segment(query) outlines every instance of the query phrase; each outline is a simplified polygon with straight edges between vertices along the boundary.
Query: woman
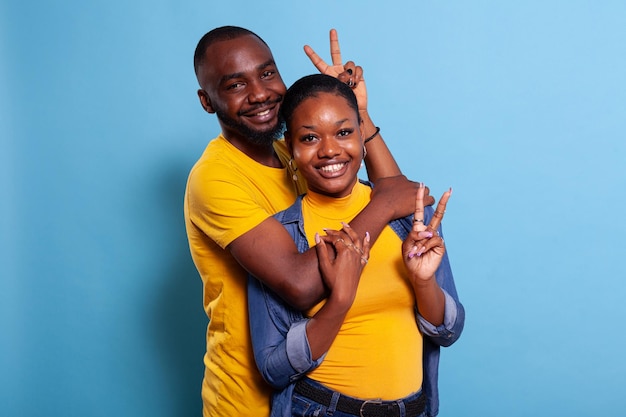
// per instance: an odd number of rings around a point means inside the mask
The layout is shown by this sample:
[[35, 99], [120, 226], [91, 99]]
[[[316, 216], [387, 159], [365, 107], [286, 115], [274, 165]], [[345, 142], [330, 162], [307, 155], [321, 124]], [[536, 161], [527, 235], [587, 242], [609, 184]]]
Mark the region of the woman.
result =
[[464, 310], [458, 299], [439, 226], [450, 192], [444, 193], [435, 213], [423, 204], [424, 186], [418, 188], [415, 216], [390, 223], [374, 245], [367, 236], [361, 240], [347, 224], [369, 201], [371, 188], [356, 178], [364, 153], [357, 102], [352, 89], [331, 76], [311, 75], [300, 79], [287, 91], [281, 108], [287, 127], [285, 138], [299, 174], [306, 180], [309, 192], [298, 198], [292, 207], [276, 215], [293, 237], [300, 251], [316, 245], [322, 274], [329, 291], [328, 298], [304, 314], [293, 309], [254, 278], [250, 278], [248, 296], [251, 331], [257, 365], [265, 379], [277, 390], [272, 403], [272, 416], [306, 416], [322, 414], [339, 416], [435, 416], [438, 412], [437, 372], [440, 346], [448, 346], [459, 338], [464, 322]]

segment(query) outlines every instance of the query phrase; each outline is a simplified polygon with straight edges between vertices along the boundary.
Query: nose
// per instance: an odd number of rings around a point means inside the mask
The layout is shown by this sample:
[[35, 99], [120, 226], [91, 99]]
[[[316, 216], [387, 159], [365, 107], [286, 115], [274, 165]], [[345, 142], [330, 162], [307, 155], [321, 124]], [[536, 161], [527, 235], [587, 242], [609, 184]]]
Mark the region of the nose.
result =
[[248, 99], [250, 103], [257, 103], [261, 102], [261, 103], [266, 101], [270, 98], [271, 94], [268, 88], [264, 84], [261, 80], [256, 80], [249, 83], [249, 92]]
[[341, 153], [341, 150], [338, 142], [334, 138], [330, 137], [323, 137], [320, 142], [320, 145], [318, 149], [318, 158], [331, 158]]

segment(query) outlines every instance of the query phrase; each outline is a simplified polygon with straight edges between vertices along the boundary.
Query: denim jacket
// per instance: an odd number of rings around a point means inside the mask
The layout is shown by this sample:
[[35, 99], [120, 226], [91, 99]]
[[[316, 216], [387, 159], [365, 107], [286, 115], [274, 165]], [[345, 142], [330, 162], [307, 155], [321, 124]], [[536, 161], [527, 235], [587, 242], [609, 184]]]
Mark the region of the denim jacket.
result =
[[[291, 417], [291, 399], [295, 382], [323, 362], [324, 356], [316, 360], [312, 359], [306, 332], [306, 324], [308, 320], [301, 312], [292, 308], [276, 294], [253, 276], [248, 277], [248, 303], [251, 335], [256, 363], [265, 380], [275, 389], [272, 399], [271, 417]], [[446, 251], [443, 259], [436, 273], [436, 279], [445, 296], [444, 324], [435, 327], [419, 315], [416, 307], [416, 315], [419, 328], [423, 335], [423, 383], [422, 390], [427, 398], [426, 412], [428, 416], [437, 416], [439, 407], [438, 390], [438, 368], [440, 352], [440, 346], [449, 346], [458, 339], [464, 326], [465, 314], [463, 306], [459, 301]], [[302, 195], [292, 206], [274, 216], [283, 224], [294, 239], [298, 250], [302, 253], [309, 248], [304, 229], [302, 213]], [[412, 215], [403, 219], [392, 221], [389, 225], [403, 241], [412, 229]], [[426, 206], [424, 215], [426, 225], [434, 213], [432, 207]]]

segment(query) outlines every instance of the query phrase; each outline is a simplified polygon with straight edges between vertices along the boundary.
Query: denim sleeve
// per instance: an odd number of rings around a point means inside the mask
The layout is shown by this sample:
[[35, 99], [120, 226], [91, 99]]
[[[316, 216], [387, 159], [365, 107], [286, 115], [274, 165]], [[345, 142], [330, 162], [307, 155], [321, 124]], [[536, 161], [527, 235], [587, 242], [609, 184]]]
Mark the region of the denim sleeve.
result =
[[445, 300], [444, 320], [441, 326], [435, 326], [429, 322], [417, 313], [418, 325], [424, 336], [428, 337], [437, 344], [443, 346], [448, 346], [454, 343], [459, 337], [464, 325], [464, 318], [459, 319], [459, 310], [461, 310], [461, 316], [464, 317], [463, 306], [455, 300], [443, 289]]
[[316, 361], [312, 360], [310, 348], [306, 334], [306, 324], [308, 320], [299, 312], [291, 308], [285, 303], [272, 291], [254, 277], [248, 277], [248, 308], [251, 336], [255, 360], [258, 367], [264, 379], [272, 386], [277, 389], [281, 389], [319, 365], [323, 359], [323, 357]]

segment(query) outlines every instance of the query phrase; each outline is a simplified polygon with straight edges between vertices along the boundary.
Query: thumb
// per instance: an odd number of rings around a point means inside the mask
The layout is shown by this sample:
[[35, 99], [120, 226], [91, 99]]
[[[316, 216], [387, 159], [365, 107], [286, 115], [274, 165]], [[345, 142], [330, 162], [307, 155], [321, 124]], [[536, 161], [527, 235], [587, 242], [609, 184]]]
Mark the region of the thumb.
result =
[[320, 237], [318, 233], [315, 234], [316, 250], [321, 271], [325, 271], [329, 270], [331, 266], [328, 254], [328, 250], [324, 241]]

